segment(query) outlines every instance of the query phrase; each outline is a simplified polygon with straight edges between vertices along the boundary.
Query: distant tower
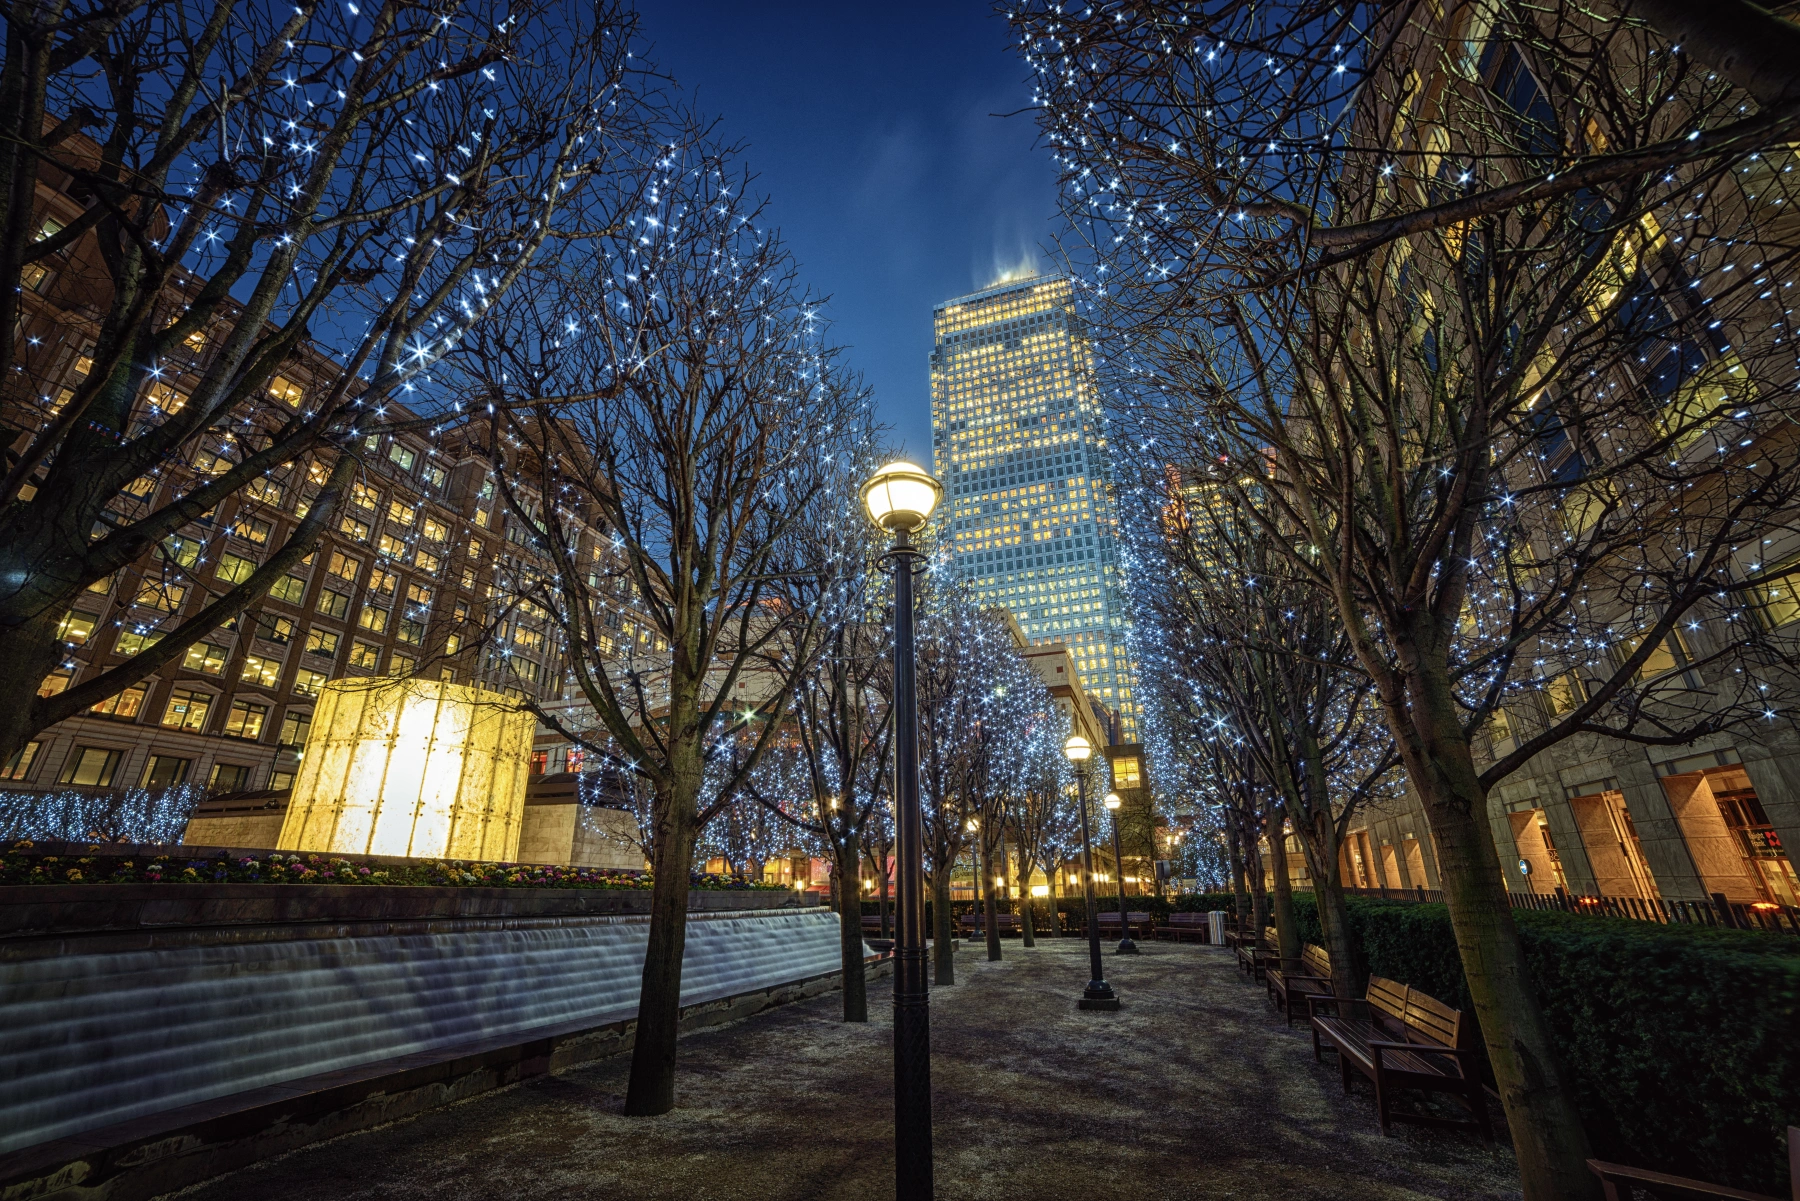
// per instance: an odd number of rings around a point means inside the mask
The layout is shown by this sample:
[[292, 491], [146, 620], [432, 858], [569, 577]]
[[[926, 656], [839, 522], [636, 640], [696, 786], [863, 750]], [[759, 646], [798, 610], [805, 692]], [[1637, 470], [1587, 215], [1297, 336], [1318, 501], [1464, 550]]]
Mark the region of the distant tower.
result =
[[1005, 605], [1033, 643], [1061, 642], [1069, 647], [1085, 690], [1120, 712], [1126, 741], [1137, 740], [1137, 710], [1132, 698], [1111, 475], [1098, 398], [1092, 388], [1093, 351], [1074, 307], [1071, 282], [1062, 276], [1009, 281], [939, 305], [934, 310], [935, 342], [931, 360], [934, 460], [949, 501], [941, 511], [956, 571], [984, 603]]

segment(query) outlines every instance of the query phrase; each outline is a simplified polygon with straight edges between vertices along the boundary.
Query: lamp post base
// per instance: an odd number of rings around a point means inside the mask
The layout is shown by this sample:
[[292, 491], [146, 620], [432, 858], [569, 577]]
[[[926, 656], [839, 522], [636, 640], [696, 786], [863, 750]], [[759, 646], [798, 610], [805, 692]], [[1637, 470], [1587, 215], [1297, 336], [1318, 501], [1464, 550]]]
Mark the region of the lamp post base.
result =
[[1117, 1011], [1120, 1007], [1120, 1000], [1105, 980], [1091, 980], [1078, 1002], [1078, 1010]]
[[1138, 946], [1132, 938], [1126, 937], [1121, 940], [1116, 949], [1115, 954], [1126, 955], [1135, 955], [1141, 953]]

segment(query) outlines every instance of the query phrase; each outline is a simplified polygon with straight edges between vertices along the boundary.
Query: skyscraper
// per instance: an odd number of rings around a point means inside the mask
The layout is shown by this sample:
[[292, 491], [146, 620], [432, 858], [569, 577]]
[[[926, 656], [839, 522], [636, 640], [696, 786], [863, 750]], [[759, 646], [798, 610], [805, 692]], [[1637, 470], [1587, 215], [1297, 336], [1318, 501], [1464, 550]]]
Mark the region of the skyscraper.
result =
[[1032, 643], [1062, 642], [1071, 649], [1084, 689], [1120, 713], [1128, 741], [1136, 741], [1136, 726], [1117, 544], [1117, 525], [1099, 400], [1091, 387], [1092, 351], [1074, 306], [1071, 282], [1065, 277], [1036, 277], [999, 284], [936, 306], [932, 366], [934, 461], [949, 501], [942, 512], [956, 573], [986, 603], [1008, 607]]

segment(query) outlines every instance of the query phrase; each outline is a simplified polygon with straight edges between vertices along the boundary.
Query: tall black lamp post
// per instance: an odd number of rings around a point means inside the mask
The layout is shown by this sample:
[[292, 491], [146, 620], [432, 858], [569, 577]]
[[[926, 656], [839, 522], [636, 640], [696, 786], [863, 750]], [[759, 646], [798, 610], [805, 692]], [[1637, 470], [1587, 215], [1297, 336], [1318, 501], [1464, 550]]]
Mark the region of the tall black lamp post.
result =
[[893, 546], [881, 559], [895, 578], [894, 639], [894, 806], [898, 884], [894, 987], [896, 1201], [931, 1201], [933, 1190], [928, 991], [925, 951], [922, 814], [920, 809], [914, 646], [913, 576], [924, 569], [924, 559], [908, 537], [926, 523], [942, 495], [942, 485], [925, 471], [907, 462], [895, 462], [881, 468], [863, 485], [862, 498], [871, 521], [894, 536]]
[[1127, 916], [1119, 824], [1120, 810], [1122, 802], [1117, 793], [1109, 791], [1103, 799], [1103, 804], [1111, 816], [1115, 869], [1118, 876], [1118, 900], [1122, 937], [1115, 954], [1139, 954], [1139, 948], [1130, 936]]
[[1092, 753], [1092, 745], [1081, 734], [1072, 734], [1065, 742], [1064, 753], [1074, 766], [1077, 781], [1081, 824], [1085, 903], [1090, 953], [1091, 978], [1078, 1003], [1078, 1008], [1092, 1010], [1118, 1010], [1121, 1002], [1104, 978], [1096, 909], [1093, 863], [1086, 787], [1087, 761]]

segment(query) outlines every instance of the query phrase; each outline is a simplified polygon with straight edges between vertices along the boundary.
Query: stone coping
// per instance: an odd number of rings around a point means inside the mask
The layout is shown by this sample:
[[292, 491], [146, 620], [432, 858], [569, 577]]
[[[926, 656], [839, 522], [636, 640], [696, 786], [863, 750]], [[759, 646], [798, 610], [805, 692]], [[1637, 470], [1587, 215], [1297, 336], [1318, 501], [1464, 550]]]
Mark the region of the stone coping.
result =
[[[204, 883], [0, 885], [0, 960], [178, 945], [374, 935], [544, 924], [558, 925], [648, 915], [653, 894], [648, 890], [622, 889], [452, 887], [387, 885]], [[801, 895], [787, 890], [695, 890], [689, 893], [689, 913], [694, 915], [813, 910]]]

